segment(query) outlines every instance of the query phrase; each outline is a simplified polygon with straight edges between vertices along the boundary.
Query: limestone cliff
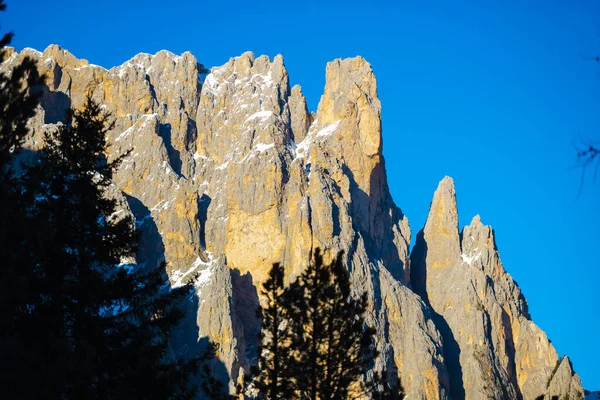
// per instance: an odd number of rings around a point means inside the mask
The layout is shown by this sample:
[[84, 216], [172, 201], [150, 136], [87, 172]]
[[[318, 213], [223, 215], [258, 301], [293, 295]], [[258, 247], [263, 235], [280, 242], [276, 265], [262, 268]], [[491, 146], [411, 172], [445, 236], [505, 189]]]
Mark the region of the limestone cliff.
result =
[[39, 113], [31, 122], [32, 133], [26, 145], [34, 151], [42, 145], [42, 133], [55, 128], [69, 106], [80, 107], [88, 94], [98, 101], [115, 117], [115, 127], [109, 135], [111, 157], [133, 149], [113, 178], [124, 199], [124, 211], [133, 213], [142, 238], [136, 261], [151, 267], [165, 259], [173, 287], [195, 279], [196, 294], [191, 298], [186, 321], [173, 340], [176, 352], [195, 352], [206, 337], [218, 344], [219, 376], [231, 378], [231, 389], [255, 358], [254, 349], [259, 322], [254, 313], [260, 301], [257, 290], [273, 262], [284, 262], [289, 281], [307, 265], [316, 246], [325, 249], [327, 258], [342, 250], [355, 289], [368, 291], [370, 306], [368, 322], [377, 329], [377, 341], [381, 354], [376, 367], [399, 373], [411, 399], [442, 399], [457, 398], [532, 399], [541, 394], [577, 396], [583, 390], [567, 359], [561, 362], [543, 332], [530, 321], [523, 295], [499, 262], [492, 229], [482, 225], [478, 217], [459, 234], [453, 181], [445, 179], [436, 193], [426, 225], [409, 260], [410, 229], [406, 218], [390, 197], [382, 152], [381, 107], [371, 64], [359, 57], [327, 63], [325, 90], [315, 114], [310, 113], [299, 85], [291, 88], [282, 56], [256, 58], [250, 51], [208, 71], [189, 53], [178, 56], [164, 50], [154, 55], [139, 54], [122, 65], [108, 70], [88, 63], [53, 44], [42, 53], [29, 49], [13, 53], [0, 67], [7, 70], [23, 56], [33, 57], [47, 81]]

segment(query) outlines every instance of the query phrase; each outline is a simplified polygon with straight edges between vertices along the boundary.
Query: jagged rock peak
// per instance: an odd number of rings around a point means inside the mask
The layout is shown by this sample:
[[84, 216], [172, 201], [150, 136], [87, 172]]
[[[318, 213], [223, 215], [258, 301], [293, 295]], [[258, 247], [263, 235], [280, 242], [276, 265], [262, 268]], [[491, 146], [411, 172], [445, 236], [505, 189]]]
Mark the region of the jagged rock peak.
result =
[[363, 57], [359, 56], [354, 58], [337, 59], [327, 64], [326, 71], [326, 83], [324, 92], [319, 104], [317, 114], [320, 124], [327, 125], [349, 117], [358, 121], [359, 140], [367, 157], [381, 154], [381, 105], [377, 95], [377, 86], [376, 79], [371, 66]]
[[[367, 62], [362, 56], [357, 56], [353, 58], [336, 59], [328, 63], [326, 67], [326, 76], [325, 97], [329, 96], [333, 97], [343, 95], [355, 100], [354, 96], [359, 93], [351, 89], [356, 86], [360, 91], [368, 96], [368, 100], [377, 100], [377, 85], [371, 64]], [[334, 118], [340, 115], [345, 110], [335, 107], [337, 103], [331, 103], [323, 100], [319, 106], [319, 112], [330, 115]], [[332, 121], [326, 121], [325, 123], [334, 122]]]
[[[483, 225], [478, 215], [458, 235], [458, 215], [454, 185], [452, 178], [446, 177], [440, 183], [434, 195], [426, 225], [411, 254], [412, 284], [434, 310], [444, 343], [444, 355], [448, 365], [452, 398], [488, 398], [533, 399], [541, 395], [551, 398], [553, 394], [573, 396], [582, 391], [579, 379], [564, 361], [559, 366], [557, 354], [545, 334], [530, 319], [526, 302], [517, 284], [503, 268], [495, 243], [494, 233], [491, 227]], [[560, 372], [553, 377], [553, 370]]]
[[450, 265], [449, 254], [456, 254], [460, 248], [458, 229], [458, 213], [454, 183], [452, 177], [446, 176], [440, 182], [435, 192], [431, 203], [426, 225], [424, 229], [425, 235], [429, 237], [428, 246], [436, 249], [435, 253], [430, 253], [440, 255], [435, 260], [431, 260], [433, 268], [444, 268]]
[[283, 152], [292, 139], [290, 109], [288, 105], [290, 94], [288, 74], [283, 62], [283, 56], [277, 55], [271, 63], [268, 56], [255, 57], [252, 52], [245, 52], [240, 56], [232, 58], [222, 66], [213, 68], [204, 81], [200, 101], [195, 118], [198, 129], [198, 137], [196, 143], [197, 158], [210, 159], [218, 165], [247, 160], [250, 154], [267, 150], [274, 146]]
[[[456, 226], [458, 223], [458, 215], [456, 197], [456, 193], [453, 179], [446, 175], [439, 183], [437, 188], [434, 193], [433, 199], [430, 208], [429, 216], [432, 217], [432, 211], [444, 211], [442, 213], [448, 214], [452, 217], [452, 221], [456, 220]], [[439, 210], [437, 207], [442, 207]]]
[[481, 218], [479, 214], [476, 214], [472, 219], [471, 224], [470, 222], [469, 226], [483, 226], [482, 221], [481, 223]]
[[435, 190], [434, 195], [433, 202], [440, 198], [449, 200], [449, 203], [453, 203], [453, 207], [456, 208], [456, 195], [455, 186], [453, 178], [449, 176], [445, 176], [438, 184], [436, 191]]
[[550, 400], [555, 397], [578, 400], [583, 400], [582, 384], [578, 375], [574, 371], [569, 357], [566, 356], [556, 362], [557, 364], [549, 382], [548, 383], [548, 391], [544, 399]]
[[56, 61], [57, 64], [61, 67], [70, 67], [74, 68], [89, 64], [87, 60], [82, 59], [78, 59], [72, 54], [67, 50], [55, 44], [51, 44], [44, 50], [43, 55], [46, 59], [50, 58]]
[[303, 93], [300, 85], [294, 85], [291, 90], [291, 94], [289, 100], [289, 105], [291, 116], [291, 126], [294, 137], [293, 138], [295, 143], [301, 143], [305, 138], [312, 122], [313, 122], [312, 117], [308, 110], [306, 99]]
[[223, 66], [214, 68], [213, 71], [225, 69], [229, 69], [229, 71], [244, 76], [251, 73], [264, 74], [271, 72], [273, 74], [272, 79], [276, 81], [280, 81], [284, 75], [288, 75], [285, 69], [283, 56], [279, 54], [274, 57], [272, 63], [267, 55], [261, 55], [257, 59], [252, 51], [247, 51], [239, 56], [230, 58], [230, 60]]

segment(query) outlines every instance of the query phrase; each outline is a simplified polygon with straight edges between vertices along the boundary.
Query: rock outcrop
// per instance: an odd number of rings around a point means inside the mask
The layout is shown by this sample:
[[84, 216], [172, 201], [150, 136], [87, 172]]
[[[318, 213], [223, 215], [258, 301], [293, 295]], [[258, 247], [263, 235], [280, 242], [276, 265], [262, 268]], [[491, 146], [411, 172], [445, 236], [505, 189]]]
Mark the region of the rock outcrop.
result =
[[355, 289], [369, 292], [368, 323], [377, 329], [377, 344], [381, 353], [375, 368], [399, 373], [410, 399], [487, 398], [532, 399], [540, 395], [578, 396], [583, 390], [567, 359], [560, 361], [544, 333], [530, 321], [524, 296], [499, 262], [492, 229], [481, 224], [478, 216], [460, 235], [453, 182], [444, 178], [435, 194], [429, 217], [409, 260], [410, 229], [406, 218], [389, 194], [382, 150], [381, 106], [371, 65], [361, 57], [334, 61], [327, 64], [325, 89], [316, 113], [310, 113], [299, 85], [291, 88], [282, 56], [257, 58], [249, 51], [208, 72], [190, 52], [177, 56], [164, 50], [154, 55], [139, 54], [122, 65], [108, 70], [88, 63], [53, 44], [42, 53], [29, 49], [11, 53], [0, 69], [7, 70], [25, 55], [35, 59], [47, 82], [38, 115], [29, 123], [33, 131], [26, 144], [33, 152], [43, 145], [41, 136], [63, 121], [66, 108], [81, 106], [88, 95], [101, 103], [115, 118], [115, 127], [109, 134], [111, 158], [131, 150], [113, 178], [124, 197], [124, 211], [133, 213], [142, 238], [136, 261], [152, 268], [164, 260], [173, 287], [194, 280], [195, 292], [191, 297], [187, 317], [173, 340], [175, 352], [197, 353], [208, 338], [217, 344], [218, 362], [213, 366], [221, 378], [230, 379], [231, 390], [255, 359], [256, 333], [261, 326], [254, 313], [261, 300], [258, 290], [273, 262], [283, 262], [289, 282], [310, 262], [314, 248], [326, 249], [325, 257], [334, 257], [341, 249]]
[[493, 229], [482, 224], [479, 216], [475, 216], [470, 224], [459, 233], [456, 195], [452, 178], [446, 177], [440, 183], [434, 195], [425, 227], [418, 237], [412, 256], [412, 282], [415, 289], [425, 300], [435, 314], [435, 320], [442, 333], [453, 398], [534, 399], [541, 395], [558, 395], [576, 399], [583, 396], [580, 379], [573, 373], [567, 358], [559, 361], [556, 352], [546, 336], [530, 319], [526, 302], [517, 284], [504, 270], [497, 251]]

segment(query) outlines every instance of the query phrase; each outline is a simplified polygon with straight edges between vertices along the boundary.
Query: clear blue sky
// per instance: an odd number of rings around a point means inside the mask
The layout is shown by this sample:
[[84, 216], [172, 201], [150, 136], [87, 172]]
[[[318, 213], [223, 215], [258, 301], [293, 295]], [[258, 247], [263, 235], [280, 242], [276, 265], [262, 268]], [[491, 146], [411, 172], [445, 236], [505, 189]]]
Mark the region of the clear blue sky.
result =
[[272, 56], [282, 52], [293, 84], [300, 83], [314, 111], [324, 85], [325, 62], [340, 57], [362, 55], [373, 65], [383, 106], [384, 148], [390, 185], [395, 201], [409, 217], [414, 235], [423, 226], [434, 189], [445, 174], [455, 178], [461, 225], [468, 224], [475, 213], [495, 228], [499, 250], [506, 269], [520, 284], [528, 300], [534, 321], [546, 331], [560, 354], [569, 354], [587, 389], [600, 389], [600, 184], [588, 180], [578, 198], [580, 171], [572, 168], [576, 160], [572, 142], [581, 137], [600, 139], [600, 65], [584, 60], [582, 55], [600, 55], [600, 1], [570, 0], [499, 1], [495, 0], [449, 1], [303, 1], [292, 4], [286, 1], [158, 1], [7, 0], [8, 12], [0, 16], [2, 31], [15, 30], [15, 47], [33, 47], [40, 50], [56, 42], [79, 57], [107, 67], [120, 64], [138, 53], [167, 49], [176, 53], [191, 50], [206, 67], [216, 66], [247, 50]]

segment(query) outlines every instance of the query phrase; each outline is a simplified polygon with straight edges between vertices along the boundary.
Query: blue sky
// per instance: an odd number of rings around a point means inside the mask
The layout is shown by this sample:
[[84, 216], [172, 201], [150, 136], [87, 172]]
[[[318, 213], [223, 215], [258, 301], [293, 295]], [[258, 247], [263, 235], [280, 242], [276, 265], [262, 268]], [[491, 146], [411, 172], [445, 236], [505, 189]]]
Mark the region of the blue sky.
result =
[[292, 84], [301, 84], [311, 109], [315, 110], [323, 89], [325, 62], [340, 57], [363, 55], [374, 67], [383, 108], [384, 149], [390, 187], [395, 201], [409, 218], [414, 235], [424, 224], [434, 189], [445, 174], [455, 178], [461, 227], [477, 213], [495, 229], [503, 265], [519, 283], [528, 300], [534, 321], [549, 335], [559, 354], [569, 354], [587, 389], [600, 389], [600, 342], [600, 175], [596, 185], [589, 178], [578, 197], [581, 171], [577, 168], [573, 142], [585, 137], [600, 141], [600, 66], [582, 56], [600, 55], [600, 2], [591, 0], [471, 1], [304, 1], [300, 2], [216, 1], [78, 1], [7, 0], [8, 11], [0, 17], [2, 31], [15, 30], [14, 46], [42, 49], [55, 42], [80, 57], [106, 67], [120, 64], [138, 53], [167, 49], [176, 53], [191, 50], [206, 67], [217, 66], [247, 50], [271, 56], [283, 53]]

